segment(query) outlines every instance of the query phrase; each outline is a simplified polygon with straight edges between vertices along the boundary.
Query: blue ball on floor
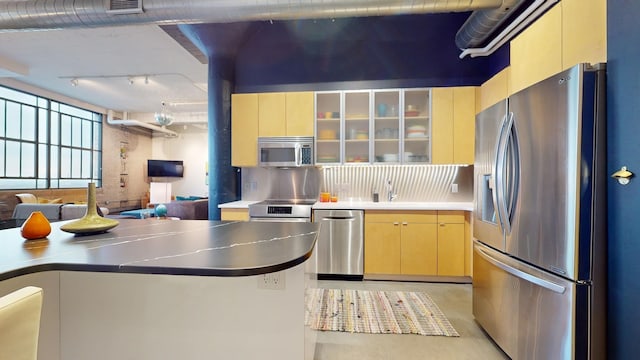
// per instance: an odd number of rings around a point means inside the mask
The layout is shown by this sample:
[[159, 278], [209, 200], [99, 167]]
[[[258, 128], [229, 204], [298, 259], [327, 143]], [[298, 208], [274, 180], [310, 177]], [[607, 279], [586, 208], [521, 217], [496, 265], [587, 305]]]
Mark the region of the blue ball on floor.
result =
[[158, 217], [165, 217], [167, 213], [167, 209], [165, 205], [163, 204], [158, 204], [160, 205], [155, 206], [155, 215]]

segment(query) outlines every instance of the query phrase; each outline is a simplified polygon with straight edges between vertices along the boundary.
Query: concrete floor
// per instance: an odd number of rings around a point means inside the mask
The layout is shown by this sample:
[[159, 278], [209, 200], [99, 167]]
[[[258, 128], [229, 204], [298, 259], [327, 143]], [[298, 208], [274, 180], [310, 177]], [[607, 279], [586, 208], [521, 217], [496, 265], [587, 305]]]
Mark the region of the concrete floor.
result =
[[318, 333], [314, 360], [334, 360], [351, 359], [365, 360], [400, 359], [404, 360], [419, 359], [478, 359], [487, 360], [508, 358], [484, 332], [474, 320], [472, 315], [471, 294], [472, 289], [470, 284], [455, 284], [408, 282], [366, 281], [345, 281], [321, 280], [318, 285], [323, 288], [407, 291], [422, 291], [427, 293], [443, 312], [461, 337], [427, 336], [408, 334], [399, 335], [393, 334], [358, 334], [327, 331]]

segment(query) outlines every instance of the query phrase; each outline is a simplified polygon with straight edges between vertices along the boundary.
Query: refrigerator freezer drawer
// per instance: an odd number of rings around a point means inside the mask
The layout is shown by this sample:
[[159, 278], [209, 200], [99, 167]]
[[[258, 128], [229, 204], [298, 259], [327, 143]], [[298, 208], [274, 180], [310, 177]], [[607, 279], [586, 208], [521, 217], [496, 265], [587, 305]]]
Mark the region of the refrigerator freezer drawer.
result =
[[498, 252], [476, 241], [474, 245], [473, 264], [473, 313], [477, 321], [503, 350], [513, 359], [575, 359], [574, 338], [576, 284], [537, 269]]

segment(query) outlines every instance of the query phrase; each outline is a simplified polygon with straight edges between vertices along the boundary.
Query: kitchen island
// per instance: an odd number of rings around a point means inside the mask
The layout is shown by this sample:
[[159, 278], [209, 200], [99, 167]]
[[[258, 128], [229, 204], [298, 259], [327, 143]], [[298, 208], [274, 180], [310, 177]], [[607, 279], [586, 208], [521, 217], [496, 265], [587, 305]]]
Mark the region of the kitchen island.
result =
[[181, 358], [195, 359], [204, 358], [244, 359], [253, 358], [293, 359], [313, 358], [313, 336], [304, 326], [304, 290], [313, 284], [315, 277], [311, 254], [314, 248], [318, 229], [317, 224], [289, 223], [274, 224], [264, 223], [122, 219], [117, 227], [106, 233], [77, 237], [59, 229], [66, 222], [52, 223], [52, 233], [44, 240], [25, 241], [17, 228], [0, 230], [0, 296], [28, 284], [44, 288], [44, 299], [38, 359], [99, 359], [132, 358], [140, 359]]

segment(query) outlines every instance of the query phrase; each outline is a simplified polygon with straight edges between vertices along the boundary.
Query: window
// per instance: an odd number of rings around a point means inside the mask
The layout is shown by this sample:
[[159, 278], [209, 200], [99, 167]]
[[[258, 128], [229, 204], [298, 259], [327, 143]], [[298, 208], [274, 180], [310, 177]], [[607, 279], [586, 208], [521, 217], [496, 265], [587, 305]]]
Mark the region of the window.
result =
[[102, 115], [94, 112], [45, 98], [0, 86], [0, 190], [15, 189], [37, 189], [86, 187], [88, 182], [95, 182], [97, 186], [101, 186], [102, 142]]

